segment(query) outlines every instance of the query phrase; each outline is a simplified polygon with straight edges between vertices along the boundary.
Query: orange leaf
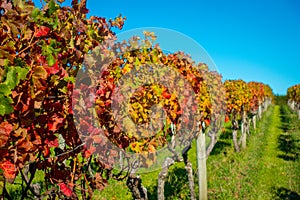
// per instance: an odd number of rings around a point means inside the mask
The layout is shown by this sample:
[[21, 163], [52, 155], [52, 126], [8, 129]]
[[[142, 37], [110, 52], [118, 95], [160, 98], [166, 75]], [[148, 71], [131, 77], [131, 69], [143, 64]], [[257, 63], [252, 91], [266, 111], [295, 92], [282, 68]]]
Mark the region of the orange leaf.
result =
[[154, 146], [153, 145], [149, 145], [148, 147], [148, 151], [151, 153], [155, 153], [155, 151], [156, 151]]
[[229, 118], [227, 114], [225, 117], [225, 122], [228, 122], [229, 120]]
[[12, 125], [7, 122], [2, 122], [0, 125], [0, 147], [4, 146], [6, 143], [8, 139], [13, 128]]
[[50, 153], [49, 148], [50, 147], [44, 147], [44, 152], [43, 150], [44, 157], [48, 157]]
[[14, 164], [9, 161], [5, 161], [5, 162], [0, 163], [0, 167], [3, 171], [4, 176], [8, 181], [8, 182], [12, 183], [14, 181], [16, 174], [17, 170]]

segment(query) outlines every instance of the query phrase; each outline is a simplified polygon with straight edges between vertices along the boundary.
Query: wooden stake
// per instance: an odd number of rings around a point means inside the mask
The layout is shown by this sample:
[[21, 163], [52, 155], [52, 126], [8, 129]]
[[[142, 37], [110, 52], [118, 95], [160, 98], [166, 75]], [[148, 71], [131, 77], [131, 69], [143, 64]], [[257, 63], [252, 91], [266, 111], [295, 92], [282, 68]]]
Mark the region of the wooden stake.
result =
[[201, 129], [200, 132], [198, 136], [196, 141], [197, 149], [197, 154], [198, 172], [198, 179], [199, 189], [199, 199], [202, 200], [207, 200], [207, 180], [206, 161], [206, 152], [205, 135]]

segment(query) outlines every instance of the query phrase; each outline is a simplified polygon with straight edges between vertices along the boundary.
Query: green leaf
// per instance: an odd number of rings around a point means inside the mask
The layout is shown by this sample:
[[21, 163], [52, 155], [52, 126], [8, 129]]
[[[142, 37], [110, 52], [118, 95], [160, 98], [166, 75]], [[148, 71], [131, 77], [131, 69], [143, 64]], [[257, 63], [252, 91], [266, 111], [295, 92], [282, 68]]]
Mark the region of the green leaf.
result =
[[141, 63], [139, 59], [139, 58], [136, 57], [134, 64], [134, 65], [137, 69], [138, 71], [140, 69]]
[[20, 80], [21, 80], [25, 79], [27, 74], [29, 70], [28, 68], [23, 68], [19, 66], [15, 67], [7, 67], [7, 69], [6, 80], [4, 82], [8, 87], [11, 90], [15, 88], [20, 82]]
[[56, 15], [55, 21], [53, 23], [52, 28], [55, 29], [56, 29], [59, 23], [58, 16]]
[[3, 93], [3, 95], [7, 96], [12, 93], [11, 92], [11, 91], [7, 84], [3, 83], [1, 83], [0, 86], [0, 93]]
[[51, 48], [48, 48], [50, 47], [46, 44], [45, 43], [43, 40], [42, 49], [42, 55], [47, 56], [48, 54], [52, 54], [52, 52]]
[[46, 61], [47, 60], [48, 61], [48, 65], [51, 67], [52, 66], [56, 63], [54, 56], [51, 54], [47, 55]]
[[16, 71], [20, 80], [24, 80], [26, 77], [29, 71], [29, 69], [28, 68], [24, 68], [17, 66], [16, 69]]
[[4, 182], [5, 180], [2, 174], [3, 174], [3, 171], [0, 167], [0, 194], [3, 194]]
[[75, 83], [75, 77], [67, 76], [69, 77], [66, 77], [65, 76], [64, 81], [68, 82]]
[[48, 12], [49, 15], [51, 15], [60, 7], [58, 6], [57, 6], [55, 2], [52, 0], [48, 3], [48, 7], [49, 6], [47, 13]]
[[11, 97], [6, 97], [1, 94], [0, 95], [0, 115], [2, 115], [3, 117], [3, 115], [12, 113], [14, 111], [12, 105], [11, 107], [11, 103], [13, 103], [13, 99], [12, 101]]
[[40, 13], [40, 10], [37, 8], [36, 8], [33, 10], [31, 15], [35, 22], [36, 20], [37, 22], [37, 19]]
[[19, 82], [19, 80], [16, 73], [15, 67], [8, 67], [8, 70], [6, 75], [6, 79], [4, 83], [8, 84], [7, 85], [10, 89], [14, 89]]

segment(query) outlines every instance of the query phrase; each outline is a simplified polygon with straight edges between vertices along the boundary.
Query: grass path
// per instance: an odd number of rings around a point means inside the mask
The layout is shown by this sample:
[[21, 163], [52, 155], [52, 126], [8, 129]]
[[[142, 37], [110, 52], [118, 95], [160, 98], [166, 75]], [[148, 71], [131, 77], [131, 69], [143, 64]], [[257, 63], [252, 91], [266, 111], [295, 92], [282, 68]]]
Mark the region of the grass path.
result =
[[284, 105], [281, 106], [277, 105], [270, 108], [265, 114], [264, 118], [260, 121], [258, 129], [255, 134], [251, 135], [249, 140], [247, 149], [238, 154], [234, 153], [231, 146], [223, 149], [221, 153], [217, 155], [213, 155], [208, 159], [209, 189], [209, 198], [212, 199], [300, 199], [300, 163], [299, 159], [300, 149], [300, 124], [295, 115]]
[[[283, 125], [282, 119], [286, 119], [287, 115], [291, 114], [282, 106], [276, 106], [273, 111], [272, 115], [268, 119], [265, 126], [265, 130], [266, 136], [265, 135], [266, 144], [264, 149], [262, 153], [260, 168], [259, 172], [256, 177], [262, 177], [257, 179], [257, 195], [259, 199], [271, 199], [272, 197], [276, 197], [280, 198], [283, 194], [287, 196], [285, 197], [292, 198], [293, 196], [292, 192], [296, 191], [300, 192], [299, 189], [300, 184], [299, 180], [300, 172], [296, 173], [297, 169], [300, 167], [299, 162], [296, 162], [296, 157], [295, 159], [284, 157], [284, 153], [280, 147], [280, 142], [284, 142], [283, 147], [288, 147], [289, 138], [291, 138], [294, 133], [282, 132], [285, 130], [282, 129]], [[289, 151], [295, 151], [292, 149], [286, 149]], [[284, 140], [284, 138], [288, 139], [288, 140]]]

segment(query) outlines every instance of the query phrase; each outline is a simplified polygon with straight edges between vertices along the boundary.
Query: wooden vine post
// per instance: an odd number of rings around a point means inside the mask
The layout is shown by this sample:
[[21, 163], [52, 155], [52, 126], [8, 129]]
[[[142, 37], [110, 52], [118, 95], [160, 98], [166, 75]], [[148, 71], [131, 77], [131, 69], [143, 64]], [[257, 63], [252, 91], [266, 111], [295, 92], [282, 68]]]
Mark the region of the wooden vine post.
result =
[[242, 149], [246, 149], [247, 133], [248, 126], [247, 121], [247, 114], [244, 110], [243, 112], [242, 117], [241, 131], [242, 131], [241, 141]]
[[205, 135], [204, 131], [201, 130], [203, 129], [200, 129], [199, 134], [196, 140], [197, 152], [197, 158], [198, 172], [198, 176], [199, 194], [199, 199], [202, 200], [207, 200], [207, 179], [206, 160], [206, 152]]

